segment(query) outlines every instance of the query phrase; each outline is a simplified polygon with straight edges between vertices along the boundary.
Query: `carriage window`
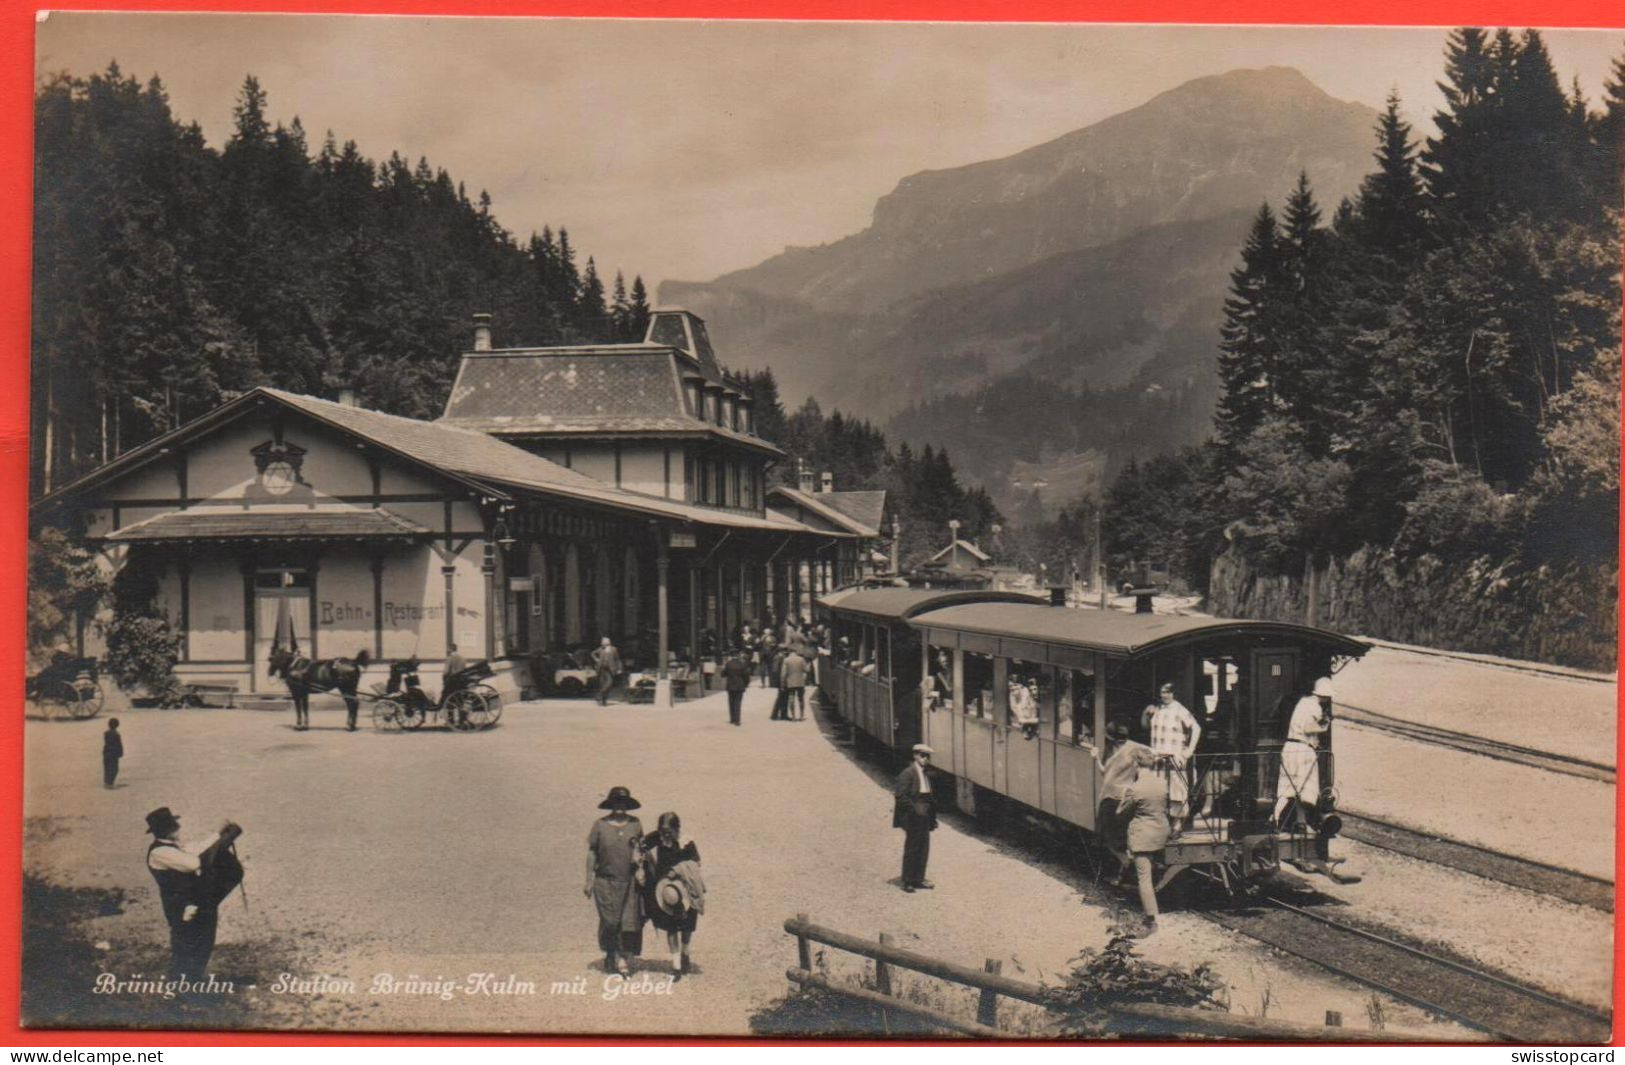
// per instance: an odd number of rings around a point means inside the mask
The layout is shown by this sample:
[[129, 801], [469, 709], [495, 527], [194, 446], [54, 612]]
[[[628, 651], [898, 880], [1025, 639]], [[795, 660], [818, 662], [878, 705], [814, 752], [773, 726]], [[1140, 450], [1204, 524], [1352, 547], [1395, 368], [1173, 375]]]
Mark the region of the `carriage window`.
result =
[[1008, 693], [1009, 725], [1033, 736], [1049, 733], [1049, 723], [1054, 720], [1055, 695], [1052, 669], [1045, 664], [1013, 659], [1008, 664]]
[[1057, 689], [1058, 718], [1057, 727], [1057, 740], [1075, 745], [1094, 745], [1095, 739], [1093, 734], [1094, 678], [1091, 672], [1074, 669], [1059, 669]]
[[891, 650], [889, 634], [886, 630], [877, 628], [875, 632], [876, 642], [874, 660], [877, 666], [876, 671], [877, 678], [886, 679], [892, 676]]
[[951, 708], [953, 704], [953, 653], [950, 648], [933, 644], [929, 649], [929, 664], [926, 685], [926, 695], [929, 705], [936, 709]]
[[966, 714], [990, 720], [995, 716], [994, 685], [994, 661], [991, 655], [965, 651], [963, 670], [964, 710]]

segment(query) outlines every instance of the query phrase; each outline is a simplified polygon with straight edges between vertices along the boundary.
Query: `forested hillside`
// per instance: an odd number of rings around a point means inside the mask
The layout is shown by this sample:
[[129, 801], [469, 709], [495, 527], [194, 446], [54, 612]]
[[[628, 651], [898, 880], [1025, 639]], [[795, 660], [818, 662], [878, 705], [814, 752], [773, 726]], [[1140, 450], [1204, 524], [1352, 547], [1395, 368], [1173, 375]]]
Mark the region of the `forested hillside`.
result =
[[36, 92], [32, 482], [36, 495], [201, 413], [234, 391], [267, 384], [321, 396], [352, 385], [365, 406], [417, 417], [439, 414], [475, 311], [492, 311], [504, 345], [629, 338], [640, 334], [648, 303], [641, 279], [604, 281], [591, 257], [582, 264], [564, 226], [519, 240], [500, 225], [484, 192], [473, 197], [443, 169], [396, 154], [376, 163], [330, 132], [313, 148], [299, 120], [272, 122], [265, 93], [253, 77], [246, 78], [236, 105], [234, 132], [219, 150], [205, 143], [199, 126], [176, 119], [156, 76], [144, 85], [114, 67], [88, 78], [57, 75]]
[[[1595, 637], [1540, 640], [1576, 662], [1611, 661], [1617, 592], [1621, 306], [1621, 132], [1625, 127], [1625, 59], [1617, 60], [1600, 111], [1562, 85], [1538, 33], [1461, 29], [1450, 35], [1436, 136], [1418, 144], [1396, 98], [1379, 121], [1375, 169], [1353, 197], [1327, 213], [1306, 180], [1281, 204], [1260, 206], [1232, 278], [1218, 360], [1222, 388], [1213, 443], [1126, 469], [1105, 501], [1110, 555], [1162, 560], [1194, 586], [1206, 587], [1214, 558], [1224, 550], [1226, 586], [1215, 589], [1214, 609], [1240, 611], [1258, 599], [1246, 582], [1279, 575], [1297, 581], [1298, 607], [1314, 611], [1318, 573], [1405, 573], [1405, 560], [1452, 560], [1447, 572], [1481, 574], [1472, 599], [1510, 596], [1487, 651], [1542, 653], [1518, 644], [1513, 616], [1565, 620]], [[1441, 605], [1417, 601], [1410, 610], [1386, 604], [1389, 630], [1421, 623]], [[1378, 631], [1352, 591], [1343, 624]], [[1361, 552], [1359, 567], [1333, 562]], [[1474, 638], [1452, 630], [1457, 646]]]

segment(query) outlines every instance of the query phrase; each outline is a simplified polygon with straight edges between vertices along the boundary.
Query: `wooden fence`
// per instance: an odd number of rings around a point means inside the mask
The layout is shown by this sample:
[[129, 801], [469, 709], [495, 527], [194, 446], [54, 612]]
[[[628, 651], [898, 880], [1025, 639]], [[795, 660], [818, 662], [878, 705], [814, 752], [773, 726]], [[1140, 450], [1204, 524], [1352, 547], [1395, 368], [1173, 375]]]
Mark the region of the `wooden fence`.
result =
[[[797, 940], [798, 966], [787, 970], [786, 977], [799, 986], [816, 988], [921, 1019], [945, 1030], [986, 1038], [1009, 1039], [1013, 1034], [997, 1027], [1000, 997], [1056, 1009], [1043, 987], [1003, 976], [999, 960], [987, 959], [980, 970], [897, 947], [886, 932], [875, 942], [814, 924], [806, 913], [784, 921], [784, 930]], [[1197, 1038], [1259, 1041], [1392, 1043], [1437, 1040], [1426, 1034], [1395, 1029], [1367, 1030], [1341, 1028], [1341, 1015], [1328, 1010], [1326, 1027], [1214, 1011], [1144, 1003], [1117, 1003], [1106, 1009], [1108, 1031], [1166, 1038]], [[896, 997], [892, 984], [892, 968], [900, 968], [979, 990], [976, 1021]], [[836, 983], [813, 972], [812, 946], [814, 942], [874, 960], [875, 990]]]

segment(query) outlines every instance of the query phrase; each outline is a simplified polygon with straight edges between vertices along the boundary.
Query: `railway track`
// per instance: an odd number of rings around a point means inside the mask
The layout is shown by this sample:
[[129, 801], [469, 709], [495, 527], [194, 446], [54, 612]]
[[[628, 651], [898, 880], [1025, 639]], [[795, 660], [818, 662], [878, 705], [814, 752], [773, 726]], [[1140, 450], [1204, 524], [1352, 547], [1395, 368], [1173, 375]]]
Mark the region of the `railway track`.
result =
[[1614, 911], [1614, 884], [1610, 881], [1434, 835], [1364, 815], [1340, 811], [1343, 822], [1342, 836], [1371, 846], [1610, 913]]
[[1249, 910], [1210, 910], [1203, 915], [1220, 925], [1368, 986], [1481, 1031], [1500, 1041], [1537, 1044], [1604, 1043], [1611, 1037], [1611, 1015], [1481, 969], [1457, 957], [1415, 946], [1314, 912], [1280, 898], [1266, 897]]
[[1336, 710], [1336, 721], [1494, 759], [1611, 784], [1617, 783], [1617, 770], [1615, 766], [1421, 724], [1367, 709], [1339, 703]]

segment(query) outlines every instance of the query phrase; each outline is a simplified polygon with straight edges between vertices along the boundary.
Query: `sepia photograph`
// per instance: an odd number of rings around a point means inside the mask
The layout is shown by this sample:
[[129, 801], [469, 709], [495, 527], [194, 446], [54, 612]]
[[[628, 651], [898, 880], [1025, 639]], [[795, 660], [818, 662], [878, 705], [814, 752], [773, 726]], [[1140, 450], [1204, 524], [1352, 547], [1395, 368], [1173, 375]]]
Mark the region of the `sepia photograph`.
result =
[[1613, 1040], [1625, 18], [1620, 29], [662, 20], [46, 11], [34, 28], [20, 1023], [24, 1028], [840, 1039], [1600, 1045]]

